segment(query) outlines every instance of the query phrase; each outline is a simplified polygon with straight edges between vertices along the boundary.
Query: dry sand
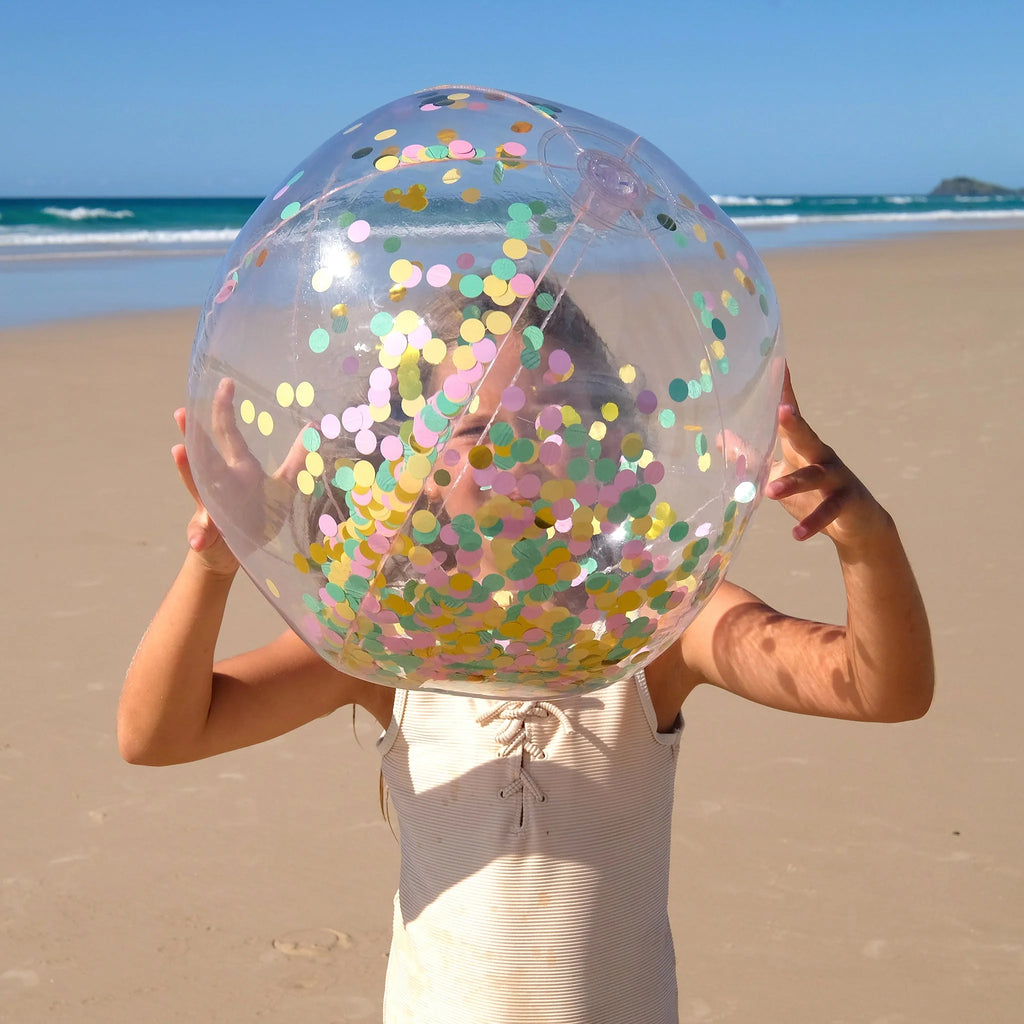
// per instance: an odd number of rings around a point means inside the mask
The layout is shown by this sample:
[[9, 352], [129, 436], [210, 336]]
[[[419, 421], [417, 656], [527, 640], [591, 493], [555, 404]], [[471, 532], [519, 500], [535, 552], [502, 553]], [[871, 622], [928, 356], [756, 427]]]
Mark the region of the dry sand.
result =
[[[677, 945], [682, 1021], [745, 1024], [1015, 1024], [1024, 1018], [1024, 796], [1021, 735], [1024, 693], [1015, 665], [1020, 613], [1022, 473], [1020, 407], [1024, 346], [1021, 306], [1024, 231], [943, 234], [809, 252], [777, 252], [768, 260], [782, 303], [793, 374], [806, 414], [897, 516], [930, 607], [939, 667], [938, 699], [925, 720], [900, 726], [869, 726], [787, 717], [711, 691], [691, 698], [679, 772], [671, 908]], [[124, 666], [180, 561], [189, 506], [166, 453], [175, 436], [169, 413], [181, 399], [195, 310], [49, 324], [0, 334], [5, 491], [3, 648], [6, 652], [0, 715], [0, 1019], [18, 1024], [274, 1020], [278, 1024], [378, 1020], [398, 848], [378, 808], [373, 723], [341, 713], [271, 744], [182, 768], [144, 769], [120, 762], [112, 729]], [[779, 510], [764, 509], [744, 545], [733, 576], [787, 611], [824, 618], [842, 617], [842, 598], [827, 541], [796, 545]], [[261, 642], [279, 629], [275, 613], [241, 581], [223, 636], [224, 652]]]

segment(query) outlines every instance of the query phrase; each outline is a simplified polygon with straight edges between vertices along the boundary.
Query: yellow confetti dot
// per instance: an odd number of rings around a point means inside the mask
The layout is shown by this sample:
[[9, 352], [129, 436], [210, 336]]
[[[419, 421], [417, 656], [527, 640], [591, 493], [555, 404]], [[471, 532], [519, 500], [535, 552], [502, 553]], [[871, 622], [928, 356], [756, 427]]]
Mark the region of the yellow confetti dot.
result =
[[462, 322], [460, 330], [460, 335], [466, 342], [473, 343], [480, 341], [483, 337], [485, 332], [484, 324], [480, 319], [474, 318], [468, 318]]
[[346, 303], [338, 303], [332, 307], [331, 312], [332, 319], [348, 315], [348, 307]]
[[706, 232], [702, 225], [696, 223], [693, 227], [693, 234], [701, 243], [706, 242], [707, 238]]
[[296, 484], [299, 491], [303, 494], [307, 496], [311, 495], [315, 488], [315, 479], [307, 470], [303, 469], [298, 472], [296, 479]]
[[376, 470], [372, 463], [365, 460], [358, 460], [353, 467], [353, 476], [355, 486], [364, 490], [369, 489], [372, 485], [376, 476]]
[[497, 310], [488, 313], [485, 319], [487, 329], [493, 336], [502, 336], [506, 334], [511, 330], [512, 324], [511, 317], [503, 311]]
[[701, 472], [705, 472], [711, 467], [711, 453], [706, 452], [698, 458], [698, 467]]
[[275, 599], [280, 597], [280, 592], [273, 580], [267, 578], [265, 582], [267, 589]]
[[724, 260], [726, 257], [726, 252], [724, 247], [720, 241], [716, 241], [713, 245], [714, 250], [719, 259]]
[[246, 399], [241, 402], [239, 409], [239, 415], [243, 422], [247, 424], [252, 424], [256, 417], [256, 411], [253, 403], [250, 399]]
[[311, 280], [311, 286], [315, 292], [321, 293], [330, 288], [333, 282], [333, 273], [329, 268], [321, 267], [313, 273]]
[[421, 509], [412, 514], [411, 520], [413, 528], [421, 533], [427, 534], [434, 530], [437, 524], [437, 520], [433, 513], [426, 509]]
[[452, 362], [456, 369], [463, 370], [472, 370], [478, 363], [476, 356], [469, 346], [458, 346], [452, 354]]
[[446, 184], [453, 184], [461, 179], [461, 170], [454, 168], [447, 171], [442, 177], [442, 181]]
[[[406, 309], [400, 312], [394, 319], [394, 325], [395, 329], [407, 335], [416, 330], [420, 324], [421, 320], [420, 315], [413, 310]], [[411, 273], [411, 264], [409, 264]]]
[[276, 398], [279, 405], [285, 408], [289, 407], [294, 400], [295, 394], [294, 389], [288, 382], [283, 382], [277, 386], [276, 394]]
[[392, 262], [389, 272], [392, 281], [398, 284], [401, 284], [408, 280], [413, 270], [411, 262], [406, 259], [400, 259]]
[[619, 368], [620, 379], [625, 383], [632, 383], [635, 381], [637, 374], [636, 367], [631, 364], [626, 364]]
[[711, 351], [715, 358], [720, 360], [725, 356], [725, 346], [721, 341], [716, 339], [711, 345]]
[[377, 423], [382, 423], [387, 421], [391, 417], [392, 409], [390, 402], [379, 406], [375, 405], [368, 407], [372, 420]]
[[483, 287], [484, 293], [493, 298], [504, 295], [508, 291], [509, 287], [508, 282], [501, 279], [490, 273], [483, 281]]
[[598, 441], [603, 440], [607, 433], [607, 426], [605, 423], [596, 421], [591, 426], [587, 434], [593, 439]]
[[425, 360], [432, 365], [439, 365], [445, 358], [447, 354], [447, 345], [443, 339], [433, 337], [423, 345], [422, 353]]
[[383, 172], [389, 171], [397, 167], [400, 162], [399, 157], [394, 155], [384, 155], [377, 159], [374, 164], [376, 169]]
[[257, 427], [261, 434], [268, 437], [273, 431], [274, 425], [273, 418], [269, 412], [260, 412], [257, 418]]
[[386, 129], [376, 134], [373, 138], [377, 141], [383, 141], [394, 137], [397, 133], [397, 129]]
[[406, 470], [416, 481], [423, 481], [429, 476], [432, 468], [431, 460], [422, 454], [414, 454], [407, 459], [406, 464]]
[[525, 241], [517, 238], [508, 238], [503, 245], [503, 254], [510, 259], [517, 260], [526, 256], [528, 251], [528, 247]]
[[324, 471], [324, 461], [321, 455], [317, 452], [308, 452], [305, 461], [306, 468], [313, 476], [320, 476]]
[[601, 414], [604, 419], [610, 422], [615, 421], [618, 417], [619, 413], [619, 409], [617, 404], [613, 402], [608, 402], [601, 406]]
[[635, 460], [640, 457], [643, 452], [644, 446], [642, 437], [636, 433], [629, 433], [623, 437], [621, 444], [621, 450], [623, 455], [630, 460]]
[[466, 204], [475, 204], [480, 200], [481, 196], [480, 189], [473, 187], [465, 189], [460, 196]]
[[315, 397], [315, 391], [313, 385], [307, 381], [303, 381], [298, 384], [295, 389], [295, 399], [300, 406], [307, 409], [313, 402]]

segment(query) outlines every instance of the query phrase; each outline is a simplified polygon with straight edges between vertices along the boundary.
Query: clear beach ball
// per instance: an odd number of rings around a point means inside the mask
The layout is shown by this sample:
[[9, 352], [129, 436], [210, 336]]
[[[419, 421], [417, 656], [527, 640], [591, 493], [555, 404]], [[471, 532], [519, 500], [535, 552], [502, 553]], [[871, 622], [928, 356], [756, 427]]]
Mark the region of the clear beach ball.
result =
[[256, 210], [229, 251], [202, 311], [189, 370], [186, 443], [200, 495], [246, 572], [296, 633], [335, 668], [375, 683], [489, 696], [539, 699], [598, 688], [638, 670], [676, 640], [722, 580], [766, 480], [772, 455], [783, 365], [776, 298], [762, 261], [728, 216], [664, 153], [625, 128], [562, 104], [496, 90], [443, 86], [397, 100], [350, 124], [302, 162]]

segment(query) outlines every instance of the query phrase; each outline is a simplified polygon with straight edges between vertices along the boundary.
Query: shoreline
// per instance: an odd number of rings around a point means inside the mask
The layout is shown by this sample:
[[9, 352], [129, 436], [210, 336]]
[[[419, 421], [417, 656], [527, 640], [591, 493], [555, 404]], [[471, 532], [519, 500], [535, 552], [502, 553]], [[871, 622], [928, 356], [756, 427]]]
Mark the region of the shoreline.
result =
[[[4, 323], [0, 311], [0, 337], [25, 329], [56, 326], [72, 320], [76, 322], [122, 316], [164, 314], [194, 310], [197, 319], [215, 270], [225, 253], [194, 252], [132, 253], [123, 255], [112, 253], [91, 253], [67, 254], [59, 256], [36, 254], [24, 262], [26, 274], [41, 273], [48, 269], [56, 271], [97, 268], [103, 265], [124, 263], [135, 267], [150, 262], [162, 266], [180, 261], [184, 265], [204, 263], [204, 272], [193, 274], [195, 301], [182, 301], [167, 305], [138, 304], [120, 308], [101, 308], [84, 314], [79, 311], [53, 316], [34, 316], [11, 323]], [[910, 229], [880, 236], [856, 237], [829, 241], [756, 248], [771, 272], [772, 265], [864, 248], [924, 244], [950, 236], [980, 240], [1024, 232], [1024, 224], [1010, 222], [983, 228], [941, 225], [928, 230]], [[0, 253], [0, 289], [3, 283], [5, 257]], [[786, 232], [793, 228], [780, 227], [759, 230]], [[21, 266], [20, 261], [9, 260], [7, 266]], [[757, 242], [756, 232], [751, 240]]]

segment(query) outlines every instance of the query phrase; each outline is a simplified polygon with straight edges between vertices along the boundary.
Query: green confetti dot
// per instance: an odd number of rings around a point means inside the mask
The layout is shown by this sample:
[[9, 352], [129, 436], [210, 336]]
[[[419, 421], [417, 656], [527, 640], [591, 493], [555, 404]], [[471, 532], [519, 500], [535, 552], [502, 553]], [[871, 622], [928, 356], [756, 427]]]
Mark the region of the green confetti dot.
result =
[[599, 458], [594, 468], [594, 474], [596, 479], [603, 483], [610, 483], [614, 478], [618, 469], [618, 465], [615, 460], [608, 458]]
[[332, 321], [332, 329], [334, 333], [344, 333], [347, 329], [349, 325], [349, 318], [345, 315], [334, 318]]
[[391, 253], [397, 252], [401, 246], [401, 239], [395, 236], [390, 236], [383, 241], [383, 247], [386, 252]]
[[672, 542], [681, 542], [687, 535], [689, 531], [689, 524], [684, 521], [673, 523], [669, 530], [669, 537]]
[[713, 380], [710, 374], [702, 374], [700, 380], [701, 388], [704, 393], [711, 393], [713, 389]]
[[282, 210], [280, 216], [281, 221], [287, 220], [293, 217], [301, 211], [301, 205], [298, 201], [287, 204]]
[[550, 311], [554, 306], [555, 302], [554, 298], [550, 293], [544, 292], [539, 292], [536, 297], [535, 302], [538, 308], [543, 311]]
[[549, 216], [545, 216], [538, 218], [537, 225], [541, 233], [546, 234], [553, 233], [557, 228], [557, 221], [553, 218]]
[[664, 213], [659, 213], [656, 218], [657, 222], [664, 228], [673, 232], [677, 230], [677, 222], [671, 217]]
[[686, 234], [682, 232], [678, 232], [673, 236], [676, 243], [679, 248], [686, 248], [687, 242]]
[[515, 438], [514, 428], [509, 424], [502, 422], [496, 422], [489, 428], [489, 436], [492, 443], [497, 446], [501, 447], [505, 447], [511, 444]]
[[659, 423], [666, 429], [674, 426], [676, 422], [676, 416], [675, 412], [669, 409], [663, 409], [659, 414]]
[[586, 478], [590, 470], [590, 464], [588, 460], [582, 457], [577, 456], [569, 460], [566, 471], [568, 478], [576, 482], [580, 482]]
[[350, 491], [354, 486], [355, 482], [353, 469], [350, 467], [341, 467], [336, 470], [333, 481], [333, 485], [343, 491]]
[[439, 469], [433, 473], [433, 479], [438, 486], [447, 487], [451, 482], [451, 475], [447, 470]]
[[769, 311], [769, 305], [766, 297], [762, 294], [759, 298], [759, 304], [763, 314], [768, 315]]
[[713, 318], [711, 322], [710, 326], [717, 339], [724, 340], [726, 336], [726, 329], [724, 324], [719, 318]]
[[386, 312], [381, 312], [374, 315], [370, 322], [370, 329], [373, 334], [378, 337], [383, 337], [392, 331], [394, 324], [394, 319], [392, 315]]
[[506, 258], [501, 258], [496, 260], [492, 263], [491, 270], [492, 274], [500, 280], [509, 281], [515, 276], [517, 269], [513, 260]]
[[695, 438], [695, 448], [698, 456], [702, 456], [708, 452], [708, 443], [706, 435], [702, 432], [698, 432]]
[[688, 383], [688, 388], [689, 396], [692, 400], [698, 398], [702, 395], [703, 391], [699, 381], [695, 380], [690, 380]]
[[516, 202], [511, 204], [508, 208], [508, 215], [511, 221], [515, 221], [524, 222], [530, 220], [534, 212], [528, 204], [520, 202]]
[[541, 360], [541, 356], [539, 352], [531, 348], [524, 348], [521, 354], [520, 361], [522, 366], [527, 369], [536, 369], [540, 366]]
[[730, 296], [725, 303], [727, 311], [734, 317], [739, 314], [739, 304], [734, 296]]
[[302, 442], [304, 447], [307, 452], [315, 452], [319, 450], [322, 442], [321, 434], [313, 427], [306, 427], [302, 433]]
[[668, 390], [670, 398], [677, 402], [683, 402], [689, 395], [689, 390], [687, 381], [681, 378], [675, 378], [670, 382]]
[[577, 449], [584, 446], [587, 442], [588, 438], [587, 430], [582, 423], [575, 423], [568, 426], [565, 430], [563, 436], [564, 441], [570, 448]]
[[529, 203], [529, 207], [533, 215], [543, 214], [547, 209], [546, 204], [540, 200], [534, 200]]
[[460, 292], [467, 298], [475, 298], [482, 294], [483, 290], [483, 282], [479, 275], [473, 274], [467, 274], [462, 277], [459, 283]]
[[530, 325], [523, 329], [522, 334], [524, 341], [528, 343], [533, 349], [538, 350], [542, 347], [544, 339], [544, 334], [542, 329], [536, 325]]
[[316, 328], [309, 335], [308, 343], [311, 351], [318, 354], [322, 353], [329, 347], [330, 341], [330, 335], [328, 331], [322, 328]]
[[705, 298], [702, 292], [698, 291], [693, 294], [693, 302], [696, 307], [701, 310], [704, 310], [706, 306]]
[[506, 227], [506, 233], [508, 237], [522, 240], [526, 240], [529, 236], [530, 232], [529, 224], [525, 222], [515, 221], [510, 221]]
[[510, 451], [512, 458], [521, 463], [529, 462], [536, 455], [536, 447], [534, 442], [527, 438], [520, 438], [513, 442]]
[[446, 159], [449, 155], [449, 151], [447, 145], [437, 144], [426, 147], [424, 154], [429, 160], [439, 160]]
[[365, 146], [355, 150], [352, 154], [352, 159], [361, 159], [371, 154], [373, 151], [372, 147]]
[[346, 228], [356, 221], [356, 215], [350, 211], [346, 211], [338, 215], [336, 222], [340, 228]]

